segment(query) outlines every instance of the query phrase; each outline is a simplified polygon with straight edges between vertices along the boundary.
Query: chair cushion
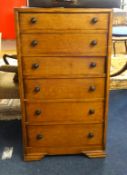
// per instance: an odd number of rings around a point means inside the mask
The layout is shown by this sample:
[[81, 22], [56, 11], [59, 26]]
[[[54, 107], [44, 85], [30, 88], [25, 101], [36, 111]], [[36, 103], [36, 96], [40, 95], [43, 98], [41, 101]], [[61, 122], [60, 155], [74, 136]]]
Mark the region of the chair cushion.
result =
[[72, 0], [75, 2], [73, 3], [69, 3], [69, 0], [28, 0], [29, 6], [32, 7], [62, 7], [60, 6], [65, 7], [71, 7], [86, 8], [119, 8], [120, 6], [120, 0]]
[[19, 98], [18, 89], [18, 84], [14, 83], [13, 79], [15, 75], [15, 73], [0, 72], [0, 99], [17, 99]]
[[113, 28], [112, 35], [115, 36], [123, 37], [127, 37], [127, 26], [114, 26]]

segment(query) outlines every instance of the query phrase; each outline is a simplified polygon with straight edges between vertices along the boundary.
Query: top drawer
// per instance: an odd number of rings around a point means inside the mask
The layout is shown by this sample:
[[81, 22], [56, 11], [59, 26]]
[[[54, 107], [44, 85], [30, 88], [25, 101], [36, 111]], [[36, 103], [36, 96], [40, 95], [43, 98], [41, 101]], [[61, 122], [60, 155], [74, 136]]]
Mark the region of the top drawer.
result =
[[19, 19], [20, 17], [20, 28], [21, 32], [28, 30], [30, 30], [27, 32], [34, 30], [54, 30], [70, 30], [82, 30], [89, 29], [93, 30], [98, 29], [104, 29], [104, 30], [108, 28], [108, 14], [104, 13], [21, 13]]

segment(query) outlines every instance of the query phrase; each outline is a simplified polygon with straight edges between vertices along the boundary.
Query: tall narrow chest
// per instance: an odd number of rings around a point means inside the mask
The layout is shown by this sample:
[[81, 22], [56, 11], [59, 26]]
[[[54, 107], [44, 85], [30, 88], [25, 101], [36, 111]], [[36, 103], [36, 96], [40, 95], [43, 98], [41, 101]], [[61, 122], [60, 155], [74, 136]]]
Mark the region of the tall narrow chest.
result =
[[89, 157], [105, 157], [106, 137], [108, 102], [109, 78], [111, 43], [111, 9], [99, 9], [57, 8], [19, 8], [15, 10], [17, 37], [18, 67], [19, 73], [19, 83], [22, 113], [22, 124], [24, 152], [24, 160], [38, 160], [46, 155], [69, 154], [77, 154], [81, 153], [86, 155]]

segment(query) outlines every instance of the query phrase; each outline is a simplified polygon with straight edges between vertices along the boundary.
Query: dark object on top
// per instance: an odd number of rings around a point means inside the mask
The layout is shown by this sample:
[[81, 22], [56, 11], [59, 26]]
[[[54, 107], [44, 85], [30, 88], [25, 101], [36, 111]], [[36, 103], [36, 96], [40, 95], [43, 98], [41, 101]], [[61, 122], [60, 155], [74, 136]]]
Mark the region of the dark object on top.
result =
[[120, 8], [120, 0], [28, 0], [29, 6], [32, 7], [63, 7], [70, 8], [68, 7], [72, 8], [74, 7], [75, 8]]

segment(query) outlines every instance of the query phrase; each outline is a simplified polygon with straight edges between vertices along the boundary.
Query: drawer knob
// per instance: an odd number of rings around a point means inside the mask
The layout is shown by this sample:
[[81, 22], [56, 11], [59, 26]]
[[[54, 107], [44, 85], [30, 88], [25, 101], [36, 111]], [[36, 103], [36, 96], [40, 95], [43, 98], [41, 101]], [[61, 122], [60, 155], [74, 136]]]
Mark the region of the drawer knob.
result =
[[90, 65], [91, 68], [95, 68], [96, 67], [96, 63], [95, 62], [91, 62]]
[[97, 45], [97, 41], [96, 40], [92, 40], [94, 41], [91, 41], [91, 45], [93, 46]]
[[40, 87], [35, 87], [34, 90], [35, 92], [39, 92], [40, 91]]
[[89, 132], [87, 136], [90, 140], [91, 139], [94, 137], [94, 134], [90, 132], [90, 134]]
[[95, 110], [94, 109], [90, 109], [89, 112], [90, 115], [95, 114]]
[[98, 18], [97, 17], [93, 17], [95, 18], [92, 18], [91, 22], [94, 24], [98, 22]]
[[39, 140], [43, 139], [43, 135], [41, 134], [37, 134], [36, 139]]
[[32, 65], [33, 70], [34, 69], [38, 69], [39, 68], [39, 64], [36, 63]]
[[39, 116], [42, 112], [41, 110], [36, 110], [35, 113], [35, 115]]
[[91, 91], [95, 91], [96, 89], [96, 87], [94, 86], [90, 86], [89, 90]]
[[31, 43], [32, 47], [34, 47], [38, 45], [38, 41], [37, 40], [33, 40]]
[[37, 19], [34, 17], [32, 17], [30, 21], [33, 25], [34, 24], [37, 22]]

